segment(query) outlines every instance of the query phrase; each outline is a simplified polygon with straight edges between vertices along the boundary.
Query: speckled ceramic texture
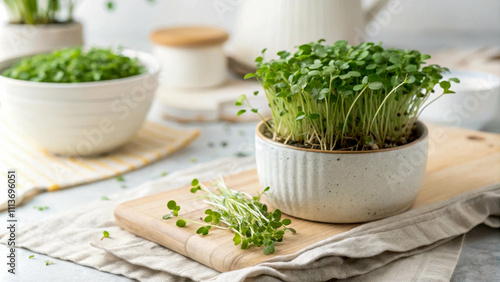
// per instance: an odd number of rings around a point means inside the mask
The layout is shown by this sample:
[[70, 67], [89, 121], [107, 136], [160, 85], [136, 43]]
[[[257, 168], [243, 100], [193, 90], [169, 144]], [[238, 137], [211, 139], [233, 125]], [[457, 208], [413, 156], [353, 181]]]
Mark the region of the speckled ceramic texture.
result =
[[272, 141], [261, 133], [264, 127], [262, 122], [257, 126], [256, 139], [256, 156], [258, 176], [262, 187], [271, 187], [266, 199], [274, 208], [278, 208], [290, 215], [309, 220], [334, 223], [350, 223], [372, 221], [400, 213], [410, 208], [416, 197], [423, 182], [427, 160], [428, 138], [427, 129], [423, 123], [417, 122], [417, 133], [420, 137], [411, 143], [396, 148], [373, 151], [352, 152], [342, 151], [324, 151], [299, 148]]

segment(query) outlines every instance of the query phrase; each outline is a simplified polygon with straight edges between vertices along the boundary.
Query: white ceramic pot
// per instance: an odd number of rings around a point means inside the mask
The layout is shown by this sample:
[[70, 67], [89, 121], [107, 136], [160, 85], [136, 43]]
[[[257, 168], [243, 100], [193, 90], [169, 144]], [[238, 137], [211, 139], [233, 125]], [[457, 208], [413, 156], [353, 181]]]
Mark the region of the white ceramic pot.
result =
[[[444, 95], [427, 107], [422, 113], [420, 117], [423, 121], [431, 122], [443, 125], [463, 127], [478, 130], [484, 127], [488, 122], [492, 120], [499, 109], [498, 107], [500, 100], [500, 77], [489, 73], [452, 70], [451, 73], [443, 75], [445, 79], [452, 77], [456, 77], [460, 79], [461, 83], [457, 84], [453, 83], [451, 89], [457, 93]], [[444, 92], [441, 87], [437, 86], [426, 104], [428, 104]]]
[[[376, 0], [370, 9], [363, 10], [360, 0], [316, 0], [312, 1], [298, 0], [243, 0], [238, 8], [238, 13], [230, 51], [231, 57], [241, 64], [251, 68], [255, 67], [254, 59], [261, 55], [261, 50], [267, 48], [266, 59], [274, 58], [278, 51], [286, 50], [290, 51], [296, 46], [321, 39], [325, 39], [329, 44], [339, 40], [347, 40], [352, 44], [367, 40], [368, 35], [372, 29], [380, 29], [384, 22], [375, 21], [372, 26], [365, 27], [365, 23], [371, 22], [375, 15], [385, 7], [387, 0]], [[384, 12], [384, 21], [393, 14], [400, 12], [396, 4], [390, 4]]]
[[225, 31], [209, 27], [177, 27], [157, 30], [151, 36], [153, 43], [153, 53], [160, 61], [162, 65], [161, 82], [165, 86], [184, 88], [206, 88], [216, 86], [225, 82], [228, 76], [227, 67], [227, 59], [223, 49], [223, 43], [228, 39], [228, 35]]
[[395, 148], [372, 151], [325, 151], [299, 148], [272, 141], [263, 135], [264, 125], [261, 121], [257, 127], [256, 134], [256, 156], [258, 176], [262, 187], [271, 187], [266, 197], [271, 206], [293, 216], [309, 220], [334, 223], [350, 223], [371, 221], [400, 213], [411, 207], [423, 183], [427, 158], [428, 134], [427, 129], [423, 123], [417, 122], [417, 133], [420, 137], [411, 143]]
[[[73, 156], [84, 156], [95, 155], [111, 151], [125, 143], [133, 137], [142, 125], [149, 110], [158, 84], [159, 65], [154, 57], [148, 54], [125, 49], [122, 54], [131, 57], [137, 57], [147, 69], [147, 73], [127, 78], [96, 82], [72, 83], [43, 83], [18, 80], [0, 76], [0, 111], [3, 117], [21, 134], [39, 146], [55, 154]], [[5, 70], [21, 57], [0, 61], [0, 71]]]
[[0, 59], [8, 58], [25, 54], [32, 54], [45, 51], [49, 51], [65, 47], [78, 46], [83, 45], [83, 36], [82, 25], [77, 22], [70, 22], [70, 23], [39, 25], [13, 24], [8, 24], [0, 25]]

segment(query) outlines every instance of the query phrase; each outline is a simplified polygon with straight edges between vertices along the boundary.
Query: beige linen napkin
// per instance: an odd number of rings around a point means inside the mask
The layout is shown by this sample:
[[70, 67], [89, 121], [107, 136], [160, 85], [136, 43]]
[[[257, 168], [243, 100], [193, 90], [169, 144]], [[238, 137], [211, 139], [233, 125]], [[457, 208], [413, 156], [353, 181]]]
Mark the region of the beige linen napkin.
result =
[[[127, 192], [110, 197], [111, 204], [98, 201], [41, 222], [27, 224], [17, 233], [19, 246], [30, 250], [143, 281], [181, 281], [185, 279], [200, 281], [212, 280], [225, 281], [238, 281], [249, 279], [272, 281], [279, 279], [291, 281], [315, 281], [336, 278], [349, 278], [354, 281], [393, 280], [412, 280], [445, 281], [449, 280], [457, 261], [462, 243], [462, 235], [478, 224], [485, 223], [494, 227], [500, 227], [500, 184], [484, 188], [382, 220], [362, 225], [345, 233], [334, 236], [291, 255], [275, 257], [257, 266], [221, 274], [209, 268], [149, 241], [143, 239], [121, 229], [114, 223], [113, 208], [119, 203], [150, 194], [187, 185], [193, 177], [208, 181], [218, 174], [227, 175], [254, 168], [254, 158], [242, 159], [224, 159], [177, 172], [159, 180], [147, 183]], [[110, 239], [99, 241], [103, 229], [111, 233]], [[2, 243], [6, 243], [6, 238], [2, 238]]]
[[[15, 128], [0, 118], [0, 178], [4, 179], [8, 169], [16, 169], [18, 180], [16, 196], [16, 204], [19, 204], [29, 198], [43, 191], [53, 191], [116, 176], [141, 167], [164, 157], [184, 147], [196, 138], [199, 133], [197, 130], [180, 130], [160, 125], [148, 120], [133, 139], [117, 150], [104, 156], [79, 158], [55, 156], [24, 139], [15, 133]], [[8, 193], [0, 193], [0, 210], [7, 209]]]

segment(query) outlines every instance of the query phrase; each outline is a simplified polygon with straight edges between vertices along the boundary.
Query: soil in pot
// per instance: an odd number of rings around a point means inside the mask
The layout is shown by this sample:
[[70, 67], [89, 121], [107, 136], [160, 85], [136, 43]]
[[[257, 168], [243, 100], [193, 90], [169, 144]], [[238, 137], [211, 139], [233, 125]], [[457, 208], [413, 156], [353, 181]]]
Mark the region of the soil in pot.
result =
[[[360, 151], [375, 150], [389, 148], [396, 148], [400, 146], [405, 145], [414, 141], [419, 137], [416, 130], [416, 123], [414, 123], [411, 129], [411, 133], [408, 139], [404, 137], [398, 140], [393, 139], [395, 138], [386, 137], [384, 147], [380, 148], [377, 144], [372, 143], [367, 144], [363, 144], [358, 140], [354, 138], [347, 138], [349, 145], [342, 147], [338, 145], [333, 150], [342, 151]], [[305, 141], [306, 142], [298, 142], [290, 139], [288, 140], [278, 136], [273, 137], [273, 133], [265, 126], [263, 133], [263, 135], [272, 140], [287, 145], [293, 146], [298, 148], [315, 149], [321, 150], [320, 145], [317, 143]], [[272, 126], [272, 120], [267, 122]]]

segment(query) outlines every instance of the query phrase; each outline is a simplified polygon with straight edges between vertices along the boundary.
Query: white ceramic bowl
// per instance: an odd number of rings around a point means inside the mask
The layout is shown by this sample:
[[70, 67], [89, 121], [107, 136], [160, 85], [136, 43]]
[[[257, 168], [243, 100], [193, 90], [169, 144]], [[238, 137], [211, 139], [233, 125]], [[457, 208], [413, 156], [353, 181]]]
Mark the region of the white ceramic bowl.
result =
[[[492, 120], [498, 108], [500, 97], [500, 78], [493, 74], [478, 72], [452, 70], [450, 74], [445, 74], [443, 78], [457, 77], [462, 81], [458, 84], [452, 83], [451, 89], [457, 93], [444, 95], [427, 107], [422, 113], [420, 117], [423, 121], [436, 123], [442, 125], [463, 127], [478, 130], [485, 126], [488, 122]], [[443, 93], [442, 87], [437, 86], [429, 98], [427, 104]]]
[[309, 220], [336, 223], [350, 223], [371, 221], [400, 213], [410, 208], [417, 196], [423, 182], [427, 158], [428, 136], [427, 129], [423, 123], [417, 122], [417, 133], [421, 137], [410, 143], [396, 148], [371, 151], [326, 151], [298, 148], [273, 141], [262, 134], [264, 127], [262, 121], [256, 128], [256, 156], [258, 176], [262, 187], [271, 187], [266, 197], [273, 208], [277, 208], [290, 215]]
[[[126, 78], [96, 82], [74, 83], [43, 83], [18, 80], [0, 76], [0, 108], [2, 116], [11, 124], [13, 128], [25, 137], [41, 147], [55, 154], [71, 156], [85, 156], [101, 154], [115, 149], [132, 138], [142, 125], [149, 110], [158, 84], [158, 74], [161, 68], [154, 57], [145, 53], [124, 49], [123, 54], [130, 57], [137, 57], [147, 69], [147, 73]], [[0, 62], [0, 73], [21, 58], [17, 57]]]

